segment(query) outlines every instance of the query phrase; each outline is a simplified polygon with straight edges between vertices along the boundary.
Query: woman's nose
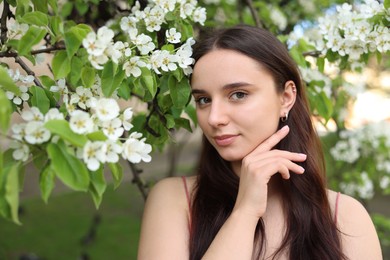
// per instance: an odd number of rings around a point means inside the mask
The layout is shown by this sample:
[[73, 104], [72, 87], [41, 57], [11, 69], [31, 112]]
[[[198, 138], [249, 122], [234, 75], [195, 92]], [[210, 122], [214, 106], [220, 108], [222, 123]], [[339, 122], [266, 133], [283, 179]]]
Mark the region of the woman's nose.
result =
[[210, 110], [208, 118], [208, 122], [210, 126], [215, 127], [217, 127], [225, 125], [229, 122], [228, 112], [227, 108], [223, 105], [223, 102], [213, 100]]

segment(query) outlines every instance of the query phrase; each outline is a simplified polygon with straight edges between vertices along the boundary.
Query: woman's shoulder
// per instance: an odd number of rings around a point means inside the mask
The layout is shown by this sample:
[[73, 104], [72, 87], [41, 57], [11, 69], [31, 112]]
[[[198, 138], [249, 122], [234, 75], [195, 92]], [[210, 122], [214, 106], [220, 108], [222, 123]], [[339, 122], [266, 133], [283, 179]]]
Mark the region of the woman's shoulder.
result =
[[[378, 237], [374, 225], [368, 212], [361, 202], [351, 196], [329, 190], [328, 193], [329, 202], [337, 220], [337, 225], [340, 231], [343, 247], [346, 254], [351, 259], [381, 259], [381, 251]], [[367, 255], [369, 253], [372, 255]], [[363, 257], [368, 256], [368, 258]]]
[[183, 207], [187, 207], [188, 203], [187, 194], [191, 194], [192, 191], [195, 184], [196, 176], [190, 176], [188, 177], [169, 177], [158, 181], [151, 189], [149, 193], [148, 198], [149, 203], [169, 203], [168, 205], [173, 207], [176, 206]]
[[346, 219], [350, 219], [351, 213], [354, 214], [354, 219], [358, 219], [358, 217], [363, 218], [360, 220], [369, 219], [370, 221], [370, 217], [364, 206], [356, 199], [348, 195], [330, 190], [328, 190], [328, 195], [329, 203], [332, 209], [335, 214], [337, 213], [337, 219], [341, 221], [346, 218]]
[[[186, 193], [184, 181], [182, 177], [171, 177], [160, 180], [153, 186], [148, 195], [143, 214], [139, 247], [138, 254], [138, 259], [188, 259], [188, 247], [187, 242], [189, 238], [189, 212], [188, 201]], [[186, 177], [185, 179], [188, 189], [194, 185], [195, 177]]]
[[156, 184], [154, 184], [151, 190], [149, 195], [153, 195], [158, 194], [156, 195], [176, 196], [181, 194], [181, 195], [185, 194], [186, 189], [186, 185], [189, 191], [192, 191], [193, 187], [195, 184], [196, 177], [194, 176], [188, 176], [184, 177], [170, 177], [159, 180]]

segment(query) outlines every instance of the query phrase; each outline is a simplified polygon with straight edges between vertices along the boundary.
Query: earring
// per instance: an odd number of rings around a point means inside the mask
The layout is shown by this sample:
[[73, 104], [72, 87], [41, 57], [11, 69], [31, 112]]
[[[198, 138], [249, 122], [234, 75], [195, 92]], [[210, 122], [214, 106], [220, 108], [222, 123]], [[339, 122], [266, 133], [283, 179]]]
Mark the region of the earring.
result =
[[281, 122], [286, 122], [288, 119], [288, 112], [285, 112], [285, 116], [283, 117], [281, 117]]

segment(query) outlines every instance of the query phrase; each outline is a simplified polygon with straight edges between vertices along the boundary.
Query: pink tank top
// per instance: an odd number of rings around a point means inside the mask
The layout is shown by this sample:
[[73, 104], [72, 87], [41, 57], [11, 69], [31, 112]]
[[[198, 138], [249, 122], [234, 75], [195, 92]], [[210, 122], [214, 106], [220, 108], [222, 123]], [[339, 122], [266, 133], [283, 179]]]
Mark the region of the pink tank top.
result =
[[[185, 192], [187, 199], [189, 210], [190, 212], [191, 210], [191, 199], [187, 183], [186, 178], [185, 176], [182, 176], [182, 178], [184, 186]], [[339, 203], [340, 193], [339, 191], [336, 196], [335, 208], [334, 215], [334, 222], [337, 226], [337, 219]], [[190, 214], [191, 216], [191, 213]]]

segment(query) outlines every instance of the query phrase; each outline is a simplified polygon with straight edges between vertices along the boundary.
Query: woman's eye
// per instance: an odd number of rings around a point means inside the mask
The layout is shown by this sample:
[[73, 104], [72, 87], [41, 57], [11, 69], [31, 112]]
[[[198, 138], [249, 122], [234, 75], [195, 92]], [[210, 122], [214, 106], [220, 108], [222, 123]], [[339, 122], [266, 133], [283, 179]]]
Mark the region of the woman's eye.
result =
[[195, 99], [195, 102], [200, 105], [204, 105], [208, 103], [210, 103], [211, 99], [206, 97], [199, 97]]
[[245, 98], [247, 95], [247, 93], [241, 92], [236, 92], [232, 94], [231, 97], [233, 100], [239, 100]]

